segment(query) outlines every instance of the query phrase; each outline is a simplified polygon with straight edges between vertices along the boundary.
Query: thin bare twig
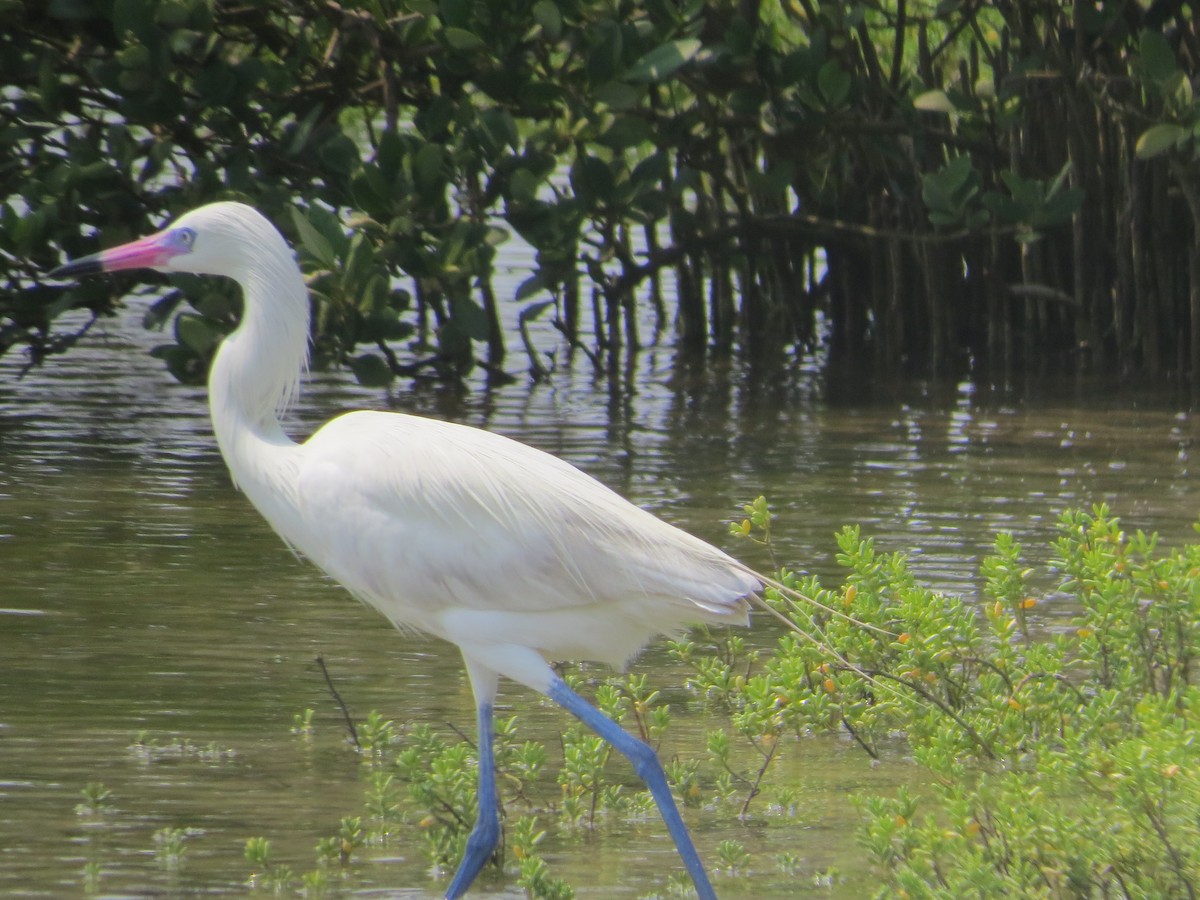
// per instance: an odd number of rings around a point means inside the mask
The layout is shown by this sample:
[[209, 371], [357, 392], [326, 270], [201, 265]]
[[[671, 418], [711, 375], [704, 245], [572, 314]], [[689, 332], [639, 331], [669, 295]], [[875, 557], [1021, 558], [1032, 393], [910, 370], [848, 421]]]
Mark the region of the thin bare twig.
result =
[[320, 669], [329, 690], [342, 712], [351, 737], [356, 749], [361, 749], [361, 745], [354, 722], [346, 704], [334, 685], [325, 663], [322, 655], [318, 654], [316, 658], [316, 662]]

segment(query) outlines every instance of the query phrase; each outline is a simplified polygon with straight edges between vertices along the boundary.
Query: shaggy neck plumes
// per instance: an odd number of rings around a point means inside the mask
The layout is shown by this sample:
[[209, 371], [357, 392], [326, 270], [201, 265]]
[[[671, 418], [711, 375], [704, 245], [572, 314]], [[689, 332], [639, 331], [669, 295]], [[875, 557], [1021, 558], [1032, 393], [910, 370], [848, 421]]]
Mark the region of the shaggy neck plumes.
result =
[[241, 324], [221, 345], [209, 376], [210, 405], [215, 434], [236, 481], [245, 486], [265, 445], [291, 444], [280, 427], [279, 415], [295, 396], [307, 363], [309, 314], [308, 290], [284, 240], [270, 225], [244, 236], [244, 252], [227, 273], [241, 285], [244, 303]]

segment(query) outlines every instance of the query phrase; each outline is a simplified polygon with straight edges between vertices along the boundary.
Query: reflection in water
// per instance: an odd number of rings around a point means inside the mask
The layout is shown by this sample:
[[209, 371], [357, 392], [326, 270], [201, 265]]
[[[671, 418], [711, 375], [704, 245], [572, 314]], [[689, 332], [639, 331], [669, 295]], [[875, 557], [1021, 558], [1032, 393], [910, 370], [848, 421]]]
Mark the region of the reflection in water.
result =
[[[312, 845], [361, 807], [360, 772], [312, 659], [321, 652], [358, 717], [375, 708], [398, 720], [471, 728], [471, 702], [459, 662], [446, 648], [392, 630], [288, 553], [229, 483], [209, 431], [203, 389], [176, 385], [144, 351], [157, 341], [130, 318], [18, 383], [15, 359], [0, 362], [0, 891], [77, 894], [84, 862], [100, 865], [102, 890], [131, 895], [193, 890], [242, 891], [241, 846], [252, 834], [270, 836], [281, 859], [301, 872], [313, 866]], [[303, 433], [348, 407], [374, 406], [435, 415], [515, 436], [579, 465], [635, 501], [758, 565], [770, 565], [760, 549], [729, 541], [724, 524], [743, 502], [765, 492], [779, 513], [777, 559], [836, 579], [832, 535], [844, 523], [860, 523], [881, 549], [911, 551], [918, 576], [940, 588], [971, 595], [978, 562], [998, 528], [1014, 530], [1034, 560], [1044, 559], [1056, 516], [1067, 507], [1109, 500], [1130, 526], [1160, 530], [1172, 544], [1186, 540], [1200, 507], [1189, 469], [1196, 419], [1166, 393], [1069, 381], [1033, 382], [1000, 392], [964, 383], [880, 381], [811, 364], [773, 369], [724, 362], [676, 365], [669, 348], [651, 347], [616, 388], [561, 366], [550, 383], [478, 392], [424, 384], [385, 397], [350, 386], [342, 373], [317, 373], [295, 415], [295, 432]], [[885, 790], [906, 772], [899, 762], [876, 770], [839, 741], [809, 739], [783, 758], [805, 799], [795, 815], [740, 823], [720, 811], [698, 812], [694, 832], [707, 857], [722, 839], [801, 853], [805, 874], [833, 865], [854, 870], [854, 810], [843, 799], [851, 789]], [[607, 893], [617, 870], [630, 896], [660, 889], [674, 853], [657, 823], [615, 823], [602, 834], [546, 853], [557, 874]], [[419, 839], [390, 845], [364, 878], [383, 887], [429, 886]], [[520, 690], [503, 694], [530, 736], [555, 747], [563, 718]], [[178, 872], [155, 867], [151, 834], [162, 826], [199, 828]], [[98, 824], [74, 813], [83, 784], [99, 780], [113, 791], [113, 811]], [[679, 677], [659, 649], [638, 663], [679, 700]], [[700, 747], [709, 723], [700, 715], [676, 716], [675, 742]], [[316, 707], [318, 735], [309, 743], [289, 735], [292, 715]], [[129, 747], [144, 729], [159, 750]], [[795, 891], [793, 876], [778, 875], [779, 897]]]

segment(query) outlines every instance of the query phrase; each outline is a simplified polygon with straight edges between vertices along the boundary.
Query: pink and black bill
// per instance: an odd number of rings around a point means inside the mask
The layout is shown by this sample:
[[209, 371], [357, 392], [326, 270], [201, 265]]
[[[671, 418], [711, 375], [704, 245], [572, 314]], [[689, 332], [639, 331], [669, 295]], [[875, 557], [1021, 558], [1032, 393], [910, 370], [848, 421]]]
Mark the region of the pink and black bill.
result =
[[195, 231], [185, 227], [167, 229], [140, 239], [68, 262], [50, 272], [48, 277], [57, 279], [72, 278], [92, 274], [139, 268], [160, 268], [176, 256], [190, 252], [195, 240]]

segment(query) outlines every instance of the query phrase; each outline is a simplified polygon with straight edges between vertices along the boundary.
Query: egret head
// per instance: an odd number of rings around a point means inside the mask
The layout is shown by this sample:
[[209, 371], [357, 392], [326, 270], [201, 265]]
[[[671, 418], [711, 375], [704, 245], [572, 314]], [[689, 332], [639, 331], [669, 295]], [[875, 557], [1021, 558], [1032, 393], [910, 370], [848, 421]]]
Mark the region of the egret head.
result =
[[[51, 278], [68, 278], [87, 274], [144, 268], [160, 271], [217, 275], [233, 278], [241, 286], [244, 300], [240, 325], [222, 345], [210, 374], [210, 397], [215, 423], [227, 409], [238, 412], [237, 424], [271, 422], [295, 394], [307, 362], [310, 306], [303, 278], [290, 249], [280, 232], [262, 215], [248, 205], [234, 202], [218, 202], [192, 210], [155, 234], [69, 262], [49, 273]], [[225, 431], [227, 438], [238, 429], [236, 424]]]
[[50, 277], [63, 278], [95, 273], [145, 268], [166, 272], [182, 272], [240, 277], [250, 263], [266, 250], [289, 257], [290, 253], [281, 236], [265, 217], [249, 206], [234, 202], [218, 202], [190, 211], [162, 230], [152, 235], [72, 261], [52, 271]]

